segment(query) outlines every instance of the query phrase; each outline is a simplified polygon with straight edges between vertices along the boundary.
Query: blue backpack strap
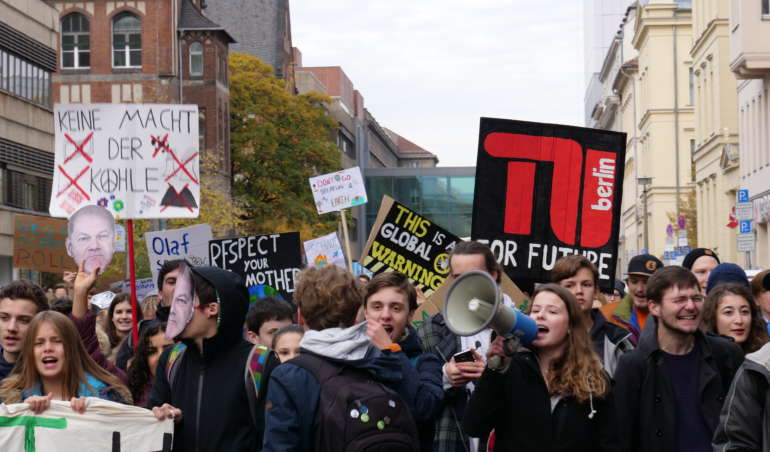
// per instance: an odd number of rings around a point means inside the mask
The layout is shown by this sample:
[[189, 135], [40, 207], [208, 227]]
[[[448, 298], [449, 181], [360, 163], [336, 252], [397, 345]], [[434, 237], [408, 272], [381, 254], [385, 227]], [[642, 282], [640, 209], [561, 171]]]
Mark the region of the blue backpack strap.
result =
[[173, 384], [173, 382], [183, 355], [186, 349], [186, 345], [181, 343], [173, 345], [172, 349], [169, 353], [168, 358], [166, 364], [166, 374], [168, 383], [169, 383], [170, 388]]

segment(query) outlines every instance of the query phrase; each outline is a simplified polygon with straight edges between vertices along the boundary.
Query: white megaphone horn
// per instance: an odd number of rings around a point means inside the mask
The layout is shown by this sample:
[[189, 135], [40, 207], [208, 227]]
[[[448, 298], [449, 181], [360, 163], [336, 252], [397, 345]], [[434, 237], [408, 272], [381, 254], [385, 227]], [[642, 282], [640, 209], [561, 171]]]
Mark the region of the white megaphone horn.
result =
[[443, 314], [448, 328], [457, 335], [464, 336], [471, 336], [487, 328], [491, 328], [501, 335], [505, 336], [512, 335], [518, 338], [522, 344], [528, 344], [536, 339], [538, 330], [534, 320], [514, 307], [506, 306], [503, 301], [503, 295], [495, 280], [486, 271], [474, 270], [461, 275], [449, 286], [445, 300]]

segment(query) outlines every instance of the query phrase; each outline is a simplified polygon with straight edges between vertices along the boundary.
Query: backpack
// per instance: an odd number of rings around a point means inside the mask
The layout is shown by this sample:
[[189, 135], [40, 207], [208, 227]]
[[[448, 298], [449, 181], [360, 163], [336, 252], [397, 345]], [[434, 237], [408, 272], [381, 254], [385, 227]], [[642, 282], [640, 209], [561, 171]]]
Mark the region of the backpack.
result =
[[[244, 384], [249, 400], [249, 407], [253, 423], [260, 431], [264, 428], [264, 409], [259, 407], [263, 404], [266, 393], [260, 392], [262, 388], [263, 382], [266, 382], [270, 372], [275, 365], [271, 365], [268, 369], [268, 363], [274, 358], [271, 350], [264, 346], [260, 345], [255, 345], [251, 350], [245, 363], [244, 378]], [[170, 387], [172, 387], [183, 355], [187, 348], [186, 344], [178, 343], [173, 345], [172, 349], [169, 353], [166, 365], [166, 376]]]
[[315, 451], [320, 452], [331, 451], [382, 452], [416, 452], [420, 449], [416, 426], [409, 409], [406, 404], [396, 392], [380, 382], [373, 379], [371, 374], [363, 370], [335, 363], [303, 350], [301, 354], [289, 362], [310, 371], [317, 379], [321, 388], [318, 406], [319, 418]]

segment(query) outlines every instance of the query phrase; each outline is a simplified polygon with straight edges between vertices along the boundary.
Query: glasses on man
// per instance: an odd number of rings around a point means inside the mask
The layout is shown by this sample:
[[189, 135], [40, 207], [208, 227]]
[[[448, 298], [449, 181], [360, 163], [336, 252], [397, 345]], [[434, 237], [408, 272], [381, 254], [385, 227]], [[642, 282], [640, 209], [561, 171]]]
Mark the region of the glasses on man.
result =
[[679, 296], [672, 299], [666, 300], [675, 304], [685, 304], [689, 300], [697, 304], [705, 302], [705, 297], [700, 294], [697, 294], [689, 296]]

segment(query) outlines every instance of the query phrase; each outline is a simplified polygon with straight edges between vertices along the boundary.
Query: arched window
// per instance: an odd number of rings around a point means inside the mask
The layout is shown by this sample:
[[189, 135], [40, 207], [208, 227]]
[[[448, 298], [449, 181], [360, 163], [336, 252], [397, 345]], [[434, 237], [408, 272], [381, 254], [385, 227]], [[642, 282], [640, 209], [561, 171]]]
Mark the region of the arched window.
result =
[[113, 59], [113, 67], [119, 68], [124, 67], [141, 67], [141, 23], [137, 16], [129, 12], [124, 12], [115, 16], [112, 23], [113, 33], [112, 39]]
[[87, 19], [83, 14], [77, 13], [70, 13], [61, 20], [61, 30], [62, 68], [88, 68], [90, 65], [90, 42], [89, 23]]
[[203, 48], [202, 44], [198, 42], [195, 42], [190, 45], [189, 50], [189, 68], [190, 76], [203, 76]]

